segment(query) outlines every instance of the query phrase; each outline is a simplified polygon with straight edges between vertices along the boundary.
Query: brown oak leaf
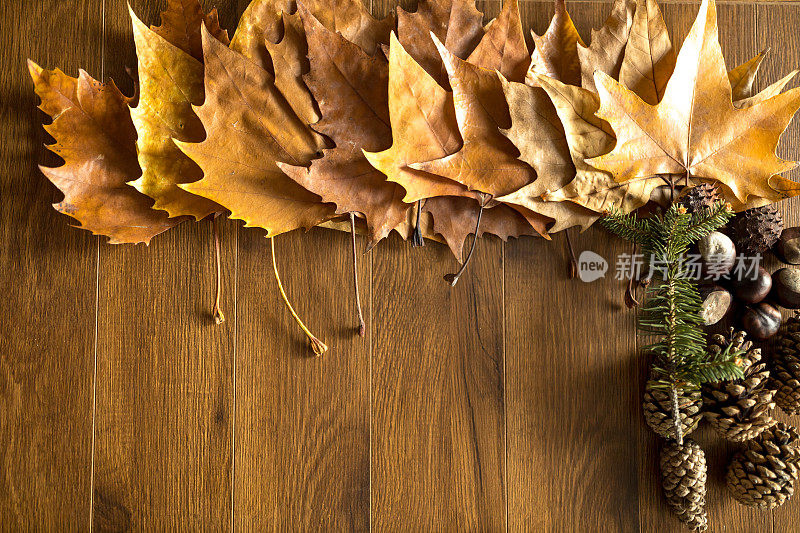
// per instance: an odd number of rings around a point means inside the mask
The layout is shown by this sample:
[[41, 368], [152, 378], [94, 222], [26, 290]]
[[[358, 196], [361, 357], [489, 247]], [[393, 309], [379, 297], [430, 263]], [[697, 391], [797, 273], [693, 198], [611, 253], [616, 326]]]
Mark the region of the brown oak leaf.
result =
[[151, 209], [152, 200], [127, 184], [140, 174], [135, 145], [136, 133], [128, 111], [128, 99], [122, 95], [113, 82], [101, 84], [82, 70], [78, 78], [69, 77], [59, 70], [47, 71], [29, 60], [28, 64], [37, 94], [41, 99], [40, 109], [54, 119], [45, 129], [57, 142], [47, 147], [65, 161], [64, 165], [54, 168], [40, 167], [41, 171], [64, 195], [63, 201], [54, 205], [55, 209], [76, 219], [81, 227], [97, 235], [107, 236], [111, 244], [130, 243], [149, 243], [153, 237], [188, 219], [182, 218], [167, 219], [167, 213]]
[[794, 89], [743, 109], [733, 106], [730, 81], [719, 44], [715, 0], [704, 0], [697, 18], [679, 54], [674, 72], [665, 89], [663, 98], [656, 106], [645, 103], [632, 92], [603, 73], [596, 73], [596, 81], [602, 104], [597, 115], [610, 123], [617, 138], [614, 151], [587, 161], [592, 165], [611, 173], [619, 183], [645, 180], [660, 174], [687, 175], [719, 181], [731, 189], [739, 201], [746, 202], [750, 195], [777, 201], [787, 195], [769, 185], [772, 177], [794, 168], [797, 164], [780, 159], [774, 152], [780, 137], [800, 105], [800, 89]]
[[[173, 138], [186, 142], [201, 142], [206, 132], [191, 106], [202, 104], [204, 98], [203, 77], [203, 63], [189, 53], [190, 40], [185, 33], [196, 33], [199, 41], [202, 18], [197, 17], [180, 25], [185, 31], [162, 31], [182, 22], [177, 10], [161, 25], [162, 33], [176, 39], [178, 44], [188, 46], [185, 50], [167, 40], [141, 22], [131, 8], [130, 12], [139, 65], [138, 70], [140, 93], [138, 105], [130, 111], [138, 135], [137, 150], [142, 176], [129, 184], [155, 200], [153, 208], [165, 211], [172, 217], [187, 215], [199, 220], [213, 213], [224, 211], [222, 207], [207, 199], [191, 194], [180, 188], [178, 184], [196, 181], [202, 178], [202, 171], [192, 160], [185, 156], [175, 144]], [[178, 3], [187, 9], [190, 2], [173, 2], [169, 5], [173, 9]], [[197, 23], [197, 28], [189, 28], [190, 23]]]
[[312, 161], [309, 167], [286, 164], [279, 165], [289, 177], [327, 202], [337, 204], [337, 214], [360, 212], [365, 216], [372, 244], [383, 238], [404, 219], [409, 206], [402, 201], [405, 191], [395, 183], [386, 181], [385, 176], [368, 162], [362, 151], [376, 151], [389, 146], [392, 137], [388, 103], [388, 66], [383, 58], [369, 55], [341, 35], [326, 28], [300, 3], [298, 9], [303, 22], [308, 42], [311, 70], [304, 78], [319, 105], [322, 118], [313, 128], [328, 136], [335, 143], [335, 148], [323, 150], [323, 158]]
[[205, 103], [195, 109], [209, 136], [200, 143], [176, 142], [183, 152], [195, 161], [205, 173], [202, 180], [182, 185], [184, 189], [217, 202], [231, 211], [231, 218], [245, 220], [247, 226], [263, 227], [272, 236], [298, 228], [309, 228], [333, 216], [333, 206], [320, 202], [319, 197], [303, 188], [287, 177], [277, 166], [277, 162], [306, 165], [316, 153], [316, 140], [288, 106], [275, 86], [273, 77], [255, 63], [225, 46], [203, 29], [203, 42], [205, 63]]
[[418, 3], [416, 12], [406, 12], [401, 7], [397, 7], [398, 40], [414, 60], [443, 87], [449, 88], [447, 74], [437, 49], [429, 33], [433, 33], [457, 57], [464, 59], [474, 50], [484, 34], [482, 22], [484, 16], [475, 8], [475, 0], [422, 0]]
[[600, 30], [592, 29], [590, 45], [586, 46], [577, 46], [581, 69], [581, 82], [583, 87], [591, 91], [595, 91], [593, 74], [595, 70], [600, 70], [615, 78], [619, 76], [621, 66], [629, 36], [636, 4], [636, 0], [614, 0], [610, 14]]

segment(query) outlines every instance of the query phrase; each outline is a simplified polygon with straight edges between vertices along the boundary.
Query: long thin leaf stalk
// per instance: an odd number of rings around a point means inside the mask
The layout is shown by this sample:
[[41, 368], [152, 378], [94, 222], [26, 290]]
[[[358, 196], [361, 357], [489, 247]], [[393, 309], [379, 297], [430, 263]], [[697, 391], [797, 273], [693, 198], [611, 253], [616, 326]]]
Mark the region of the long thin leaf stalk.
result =
[[444, 277], [446, 281], [447, 281], [454, 287], [466, 269], [474, 253], [479, 236], [480, 225], [485, 204], [481, 203], [477, 218], [474, 235], [470, 250], [460, 269], [454, 274], [449, 274]]
[[316, 356], [320, 356], [328, 350], [328, 347], [314, 335], [311, 332], [297, 314], [294, 309], [287, 296], [280, 278], [276, 262], [274, 237], [270, 237], [273, 271], [282, 297], [284, 302], [294, 319], [309, 339], [313, 350]]
[[214, 244], [215, 248], [216, 276], [215, 301], [213, 311], [213, 316], [215, 324], [219, 325], [225, 322], [225, 316], [221, 309], [220, 301], [221, 297], [222, 287], [221, 262], [220, 239], [218, 223], [218, 213], [212, 220]]
[[412, 236], [412, 247], [421, 247], [425, 246], [425, 243], [420, 226], [421, 217], [421, 213], [423, 206], [422, 200], [418, 200], [416, 204], [416, 217], [413, 231]]
[[575, 279], [578, 274], [578, 262], [576, 257], [571, 239], [569, 232], [569, 229], [565, 229], [564, 233], [568, 250], [569, 258], [568, 273], [569, 279]]
[[353, 269], [353, 277], [354, 283], [356, 304], [359, 322], [359, 335], [363, 337], [365, 336], [366, 328], [363, 317], [358, 280], [358, 273], [356, 235], [355, 214], [350, 211], [350, 219], [352, 243]]

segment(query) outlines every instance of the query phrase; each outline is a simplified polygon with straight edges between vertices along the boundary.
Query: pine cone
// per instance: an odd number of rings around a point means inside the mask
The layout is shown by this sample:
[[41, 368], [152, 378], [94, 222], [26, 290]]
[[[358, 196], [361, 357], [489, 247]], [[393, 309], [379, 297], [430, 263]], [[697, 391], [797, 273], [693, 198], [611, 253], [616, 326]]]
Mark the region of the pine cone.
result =
[[695, 531], [703, 531], [707, 529], [708, 521], [705, 506], [707, 467], [704, 453], [698, 445], [690, 440], [686, 440], [682, 446], [676, 442], [671, 441], [662, 449], [660, 462], [662, 477], [662, 485], [667, 502], [680, 519]]
[[798, 463], [800, 459], [799, 442], [800, 437], [794, 427], [779, 423], [765, 431], [757, 438], [746, 443], [743, 450], [735, 454], [728, 468], [726, 478], [728, 486], [737, 500], [744, 504], [766, 510], [779, 506], [786, 502], [794, 493], [794, 483], [798, 477]]
[[[676, 438], [673, 414], [673, 402], [669, 391], [653, 388], [649, 381], [644, 391], [643, 408], [646, 422], [657, 434], [665, 438]], [[692, 432], [698, 425], [702, 418], [702, 399], [699, 391], [680, 391], [678, 397], [679, 411], [682, 431], [684, 436]]]
[[749, 209], [737, 215], [728, 225], [730, 235], [740, 253], [753, 254], [764, 252], [769, 249], [776, 243], [784, 228], [783, 220], [776, 206], [771, 204], [762, 207]]
[[789, 319], [786, 323], [784, 329], [780, 332], [776, 342], [776, 349], [771, 361], [772, 387], [777, 389], [775, 400], [778, 406], [788, 414], [800, 414], [800, 319], [796, 316]]
[[710, 183], [702, 183], [690, 189], [680, 198], [680, 202], [690, 213], [694, 213], [704, 208], [710, 208], [717, 202], [724, 199], [717, 186]]
[[746, 334], [740, 331], [732, 335], [730, 340], [721, 335], [713, 335], [710, 340], [709, 351], [717, 354], [725, 350], [729, 343], [733, 348], [746, 351], [740, 358], [744, 373], [744, 378], [740, 380], [707, 384], [703, 386], [702, 392], [704, 413], [706, 418], [717, 431], [725, 438], [732, 441], [746, 441], [758, 436], [761, 432], [775, 424], [776, 420], [770, 415], [775, 406], [773, 399], [776, 391], [769, 386], [769, 372], [761, 361], [761, 349], [752, 347], [752, 342], [746, 340]]

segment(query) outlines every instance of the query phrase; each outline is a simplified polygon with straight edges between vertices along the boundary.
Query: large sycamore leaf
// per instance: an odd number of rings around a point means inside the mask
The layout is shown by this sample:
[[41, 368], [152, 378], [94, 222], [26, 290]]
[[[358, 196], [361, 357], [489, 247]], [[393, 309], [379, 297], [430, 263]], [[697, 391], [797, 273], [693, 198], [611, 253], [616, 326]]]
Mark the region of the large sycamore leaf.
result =
[[370, 56], [357, 46], [324, 27], [300, 3], [299, 8], [308, 42], [311, 70], [304, 78], [319, 105], [322, 119], [313, 127], [333, 140], [336, 148], [324, 150], [322, 158], [312, 161], [310, 167], [284, 164], [280, 165], [284, 172], [302, 186], [337, 206], [337, 214], [360, 211], [365, 217], [372, 245], [383, 238], [404, 219], [409, 206], [402, 201], [405, 192], [398, 184], [386, 181], [385, 176], [368, 162], [363, 152], [383, 149], [392, 143], [388, 101], [388, 64], [379, 56]]
[[407, 52], [393, 35], [391, 42], [389, 57], [389, 81], [388, 100], [393, 142], [389, 149], [379, 152], [365, 152], [365, 156], [373, 166], [384, 174], [388, 180], [401, 185], [405, 191], [404, 202], [412, 203], [422, 199], [440, 196], [457, 196], [469, 194], [464, 186], [449, 179], [410, 168], [411, 164], [440, 158], [456, 152], [461, 146], [461, 140], [453, 106], [453, 95], [442, 88]]
[[598, 95], [586, 89], [562, 83], [557, 80], [540, 75], [536, 81], [548, 94], [556, 109], [564, 128], [572, 160], [576, 170], [575, 178], [562, 189], [544, 194], [544, 199], [551, 202], [570, 201], [593, 211], [600, 213], [613, 208], [629, 212], [647, 203], [654, 189], [664, 184], [663, 180], [657, 176], [622, 184], [615, 181], [610, 173], [602, 171], [590, 164], [591, 158], [608, 153], [614, 147], [615, 139], [610, 125], [595, 114], [601, 105]]
[[571, 202], [546, 202], [541, 199], [544, 194], [560, 190], [575, 178], [575, 171], [565, 133], [558, 115], [546, 92], [541, 88], [508, 81], [500, 77], [509, 107], [512, 126], [503, 132], [520, 151], [520, 159], [535, 169], [537, 177], [535, 181], [508, 195], [498, 198], [498, 201], [523, 207], [556, 220], [549, 232], [555, 232], [577, 225], [585, 229], [597, 219], [599, 215]]
[[464, 59], [475, 49], [484, 33], [482, 22], [484, 16], [476, 9], [475, 0], [422, 0], [418, 3], [416, 12], [410, 13], [398, 6], [397, 11], [398, 40], [415, 61], [442, 86], [449, 87], [446, 72], [437, 49], [429, 34], [433, 33], [457, 57]]
[[[138, 105], [130, 111], [138, 135], [137, 147], [142, 176], [130, 184], [155, 200], [154, 208], [166, 211], [170, 217], [187, 215], [199, 220], [213, 213], [223, 211], [222, 207], [207, 199], [191, 194], [180, 188], [178, 184], [196, 181], [202, 178], [202, 171], [194, 162], [183, 154], [173, 142], [173, 138], [186, 142], [201, 142], [205, 136], [204, 128], [191, 106], [202, 104], [204, 98], [203, 77], [203, 63], [191, 55], [192, 37], [195, 32], [199, 42], [202, 17], [196, 17], [180, 26], [184, 31], [164, 31], [167, 35], [177, 40], [173, 44], [142, 23], [130, 9], [139, 66], [140, 95]], [[162, 29], [171, 27], [167, 21], [176, 26], [181, 20], [177, 12], [165, 19]], [[198, 24], [195, 28], [189, 28], [192, 23]], [[177, 2], [173, 1], [170, 6], [174, 8]], [[190, 2], [184, 2], [180, 5], [186, 6]], [[183, 50], [179, 45], [187, 46]]]
[[794, 89], [743, 109], [737, 109], [733, 104], [731, 87], [718, 39], [715, 0], [704, 0], [697, 18], [678, 56], [674, 73], [666, 87], [663, 99], [656, 106], [646, 103], [625, 87], [603, 73], [596, 73], [596, 81], [602, 104], [597, 115], [609, 122], [617, 138], [616, 145], [611, 153], [592, 159], [589, 163], [612, 174], [619, 183], [647, 180], [658, 174], [686, 175], [718, 181], [726, 185], [742, 203], [751, 195], [776, 201], [786, 197], [787, 193], [770, 186], [771, 178], [795, 167], [795, 163], [782, 160], [774, 153], [779, 139], [800, 105], [800, 89]]
[[[496, 70], [512, 81], [523, 81], [530, 62], [520, 19], [518, 0], [505, 0], [504, 5], [498, 17], [494, 19], [483, 37], [473, 52], [468, 56], [467, 60], [470, 64], [490, 70]], [[453, 53], [446, 45], [446, 49]]]
[[54, 205], [55, 209], [76, 219], [82, 228], [95, 234], [109, 237], [111, 243], [149, 243], [154, 236], [187, 219], [168, 219], [166, 213], [151, 209], [152, 200], [126, 184], [140, 174], [135, 147], [136, 133], [128, 111], [128, 99], [122, 95], [113, 82], [101, 84], [82, 71], [77, 79], [68, 76], [59, 70], [47, 71], [29, 60], [28, 66], [37, 93], [41, 99], [40, 109], [53, 118], [52, 124], [44, 128], [57, 141], [48, 148], [64, 160], [64, 165], [55, 168], [39, 167], [45, 176], [65, 195], [63, 201]]
[[566, 8], [565, 0], [555, 0], [555, 13], [545, 34], [540, 36], [532, 32], [535, 48], [531, 58], [530, 67], [528, 71], [526, 82], [535, 86], [537, 74], [543, 74], [568, 84], [579, 86], [581, 82], [581, 66], [578, 54], [578, 46], [585, 46]]
[[636, 4], [636, 0], [614, 0], [612, 6], [611, 13], [600, 30], [592, 29], [590, 46], [578, 46], [577, 50], [581, 69], [581, 83], [584, 88], [595, 91], [593, 72], [598, 69], [615, 78], [618, 77], [629, 36]]
[[231, 211], [231, 218], [245, 220], [248, 226], [265, 228], [270, 236], [298, 228], [309, 228], [333, 216], [333, 207], [320, 202], [319, 197], [303, 188], [287, 177], [277, 166], [277, 161], [301, 166], [307, 164], [316, 153], [316, 140], [287, 105], [274, 85], [274, 78], [255, 63], [225, 46], [203, 29], [203, 42], [205, 63], [205, 103], [196, 110], [209, 136], [201, 143], [176, 142], [183, 152], [195, 161], [203, 170], [204, 178], [199, 181], [182, 185], [184, 189], [218, 203]]
[[205, 14], [198, 0], [168, 0], [167, 8], [161, 15], [162, 25], [157, 27], [152, 27], [152, 30], [168, 42], [189, 54], [197, 60], [202, 61], [202, 40], [200, 28], [203, 23], [210, 33], [221, 42], [228, 44], [229, 42], [227, 31], [220, 27], [218, 14], [216, 9], [212, 9], [209, 13]]
[[668, 81], [674, 70], [676, 58], [666, 25], [659, 8], [655, 0], [638, 0], [629, 38], [619, 76], [619, 81], [646, 102], [655, 105], [662, 99]]
[[408, 166], [414, 169], [445, 177], [464, 185], [471, 190], [494, 196], [501, 196], [517, 190], [534, 180], [535, 174], [532, 168], [518, 159], [516, 147], [501, 133], [500, 128], [507, 129], [512, 125], [501, 82], [496, 73], [459, 59], [452, 54], [436, 39], [437, 45], [446, 67], [453, 90], [456, 117], [463, 144], [459, 151], [443, 158], [421, 163], [414, 163]]

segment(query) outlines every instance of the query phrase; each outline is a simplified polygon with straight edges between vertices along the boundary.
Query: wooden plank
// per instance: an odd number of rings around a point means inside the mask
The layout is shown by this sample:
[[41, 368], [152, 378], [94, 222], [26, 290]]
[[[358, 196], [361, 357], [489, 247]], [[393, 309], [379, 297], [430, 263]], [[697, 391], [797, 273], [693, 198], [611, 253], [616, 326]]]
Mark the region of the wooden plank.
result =
[[[229, 529], [231, 521], [231, 484], [236, 314], [234, 295], [238, 227], [232, 223], [221, 223], [223, 290], [222, 308], [229, 320], [218, 327], [211, 318], [215, 280], [214, 248], [211, 222], [186, 223], [154, 239], [150, 246], [101, 246], [100, 253], [95, 468], [93, 498], [93, 526], [99, 530]], [[123, 67], [136, 65], [128, 12], [124, 2], [106, 3], [106, 72], [130, 89]], [[157, 23], [164, 1], [132, 1], [133, 10], [147, 23]], [[226, 6], [222, 18], [230, 19]]]
[[[709, 427], [701, 427], [691, 437], [705, 450], [708, 466], [708, 483], [707, 508], [711, 531], [736, 524], [736, 531], [751, 532], [763, 532], [772, 530], [770, 513], [760, 513], [737, 504], [728, 494], [724, 481], [726, 464], [736, 447], [721, 438]], [[642, 419], [640, 435], [640, 521], [642, 530], [656, 532], [674, 531], [681, 524], [672, 514], [662, 495], [659, 473], [659, 452], [662, 441], [645, 426]], [[720, 29], [720, 39], [727, 65], [729, 69], [742, 63], [759, 52], [766, 45], [756, 30], [756, 7], [747, 5], [718, 5], [718, 22]], [[663, 9], [665, 18], [675, 45], [680, 46], [697, 14], [697, 5], [665, 5]], [[640, 391], [644, 388], [649, 366], [649, 357], [644, 353], [642, 359]]]
[[[350, 235], [317, 228], [308, 233], [296, 232], [275, 238], [278, 266], [288, 297], [311, 330], [331, 348], [321, 357], [315, 358], [306, 339], [283, 304], [271, 270], [269, 242], [258, 230], [246, 230], [241, 235], [237, 312], [239, 316], [236, 405], [235, 523], [238, 530], [366, 530], [369, 526], [369, 356], [373, 331], [370, 318], [370, 256], [359, 253], [359, 277], [367, 327], [367, 338], [359, 338], [352, 289], [352, 267]], [[359, 237], [358, 247], [361, 251], [367, 242]]]
[[[638, 528], [636, 441], [640, 414], [636, 388], [638, 371], [634, 348], [633, 314], [621, 305], [626, 283], [614, 279], [614, 263], [618, 254], [631, 252], [628, 246], [597, 228], [580, 235], [573, 233], [576, 254], [589, 249], [609, 260], [610, 270], [603, 279], [590, 283], [567, 279], [564, 235], [557, 235], [552, 242], [528, 239], [507, 246], [505, 282], [509, 516], [509, 531], [593, 531], [597, 530], [634, 531]], [[574, 3], [569, 8], [581, 34], [588, 37], [590, 27], [599, 27], [608, 13], [607, 5]], [[552, 11], [525, 6], [525, 25], [540, 34], [546, 30]]]
[[[788, 71], [800, 67], [800, 39], [796, 30], [797, 22], [800, 18], [800, 4], [791, 6], [757, 7], [757, 33], [766, 45], [772, 46], [772, 51], [763, 68], [763, 74], [758, 84], [761, 88], [785, 75]], [[796, 495], [789, 502], [771, 512], [775, 532], [792, 531], [800, 521], [800, 501]], [[778, 153], [782, 157], [789, 160], [800, 160], [800, 124], [796, 117], [784, 135]], [[800, 198], [794, 198], [780, 203], [781, 211], [786, 228], [800, 225]], [[778, 410], [777, 419], [800, 428], [800, 416], [789, 416]], [[796, 169], [784, 175], [796, 181], [800, 181], [800, 170]], [[785, 266], [774, 260], [769, 269], [773, 271], [780, 267]], [[788, 318], [794, 312], [784, 311], [784, 317]], [[799, 84], [795, 79], [788, 87], [795, 87]]]
[[79, 0], [70, 3], [48, 0], [39, 2], [0, 2], [0, 17], [4, 22], [0, 50], [3, 66], [0, 75], [0, 114], [3, 124], [0, 142], [0, 184], [3, 200], [0, 204], [0, 252], [3, 326], [0, 344], [0, 524], [9, 530], [75, 530], [88, 528], [91, 472], [92, 396], [95, 333], [97, 240], [90, 233], [68, 227], [74, 221], [55, 212], [50, 204], [61, 200], [61, 195], [38, 170], [37, 163], [56, 167], [61, 161], [44, 149], [44, 143], [53, 143], [40, 126], [48, 117], [35, 109], [40, 100], [34, 93], [25, 62], [29, 57], [47, 69], [58, 67], [75, 76], [79, 65], [100, 76], [101, 1]]

